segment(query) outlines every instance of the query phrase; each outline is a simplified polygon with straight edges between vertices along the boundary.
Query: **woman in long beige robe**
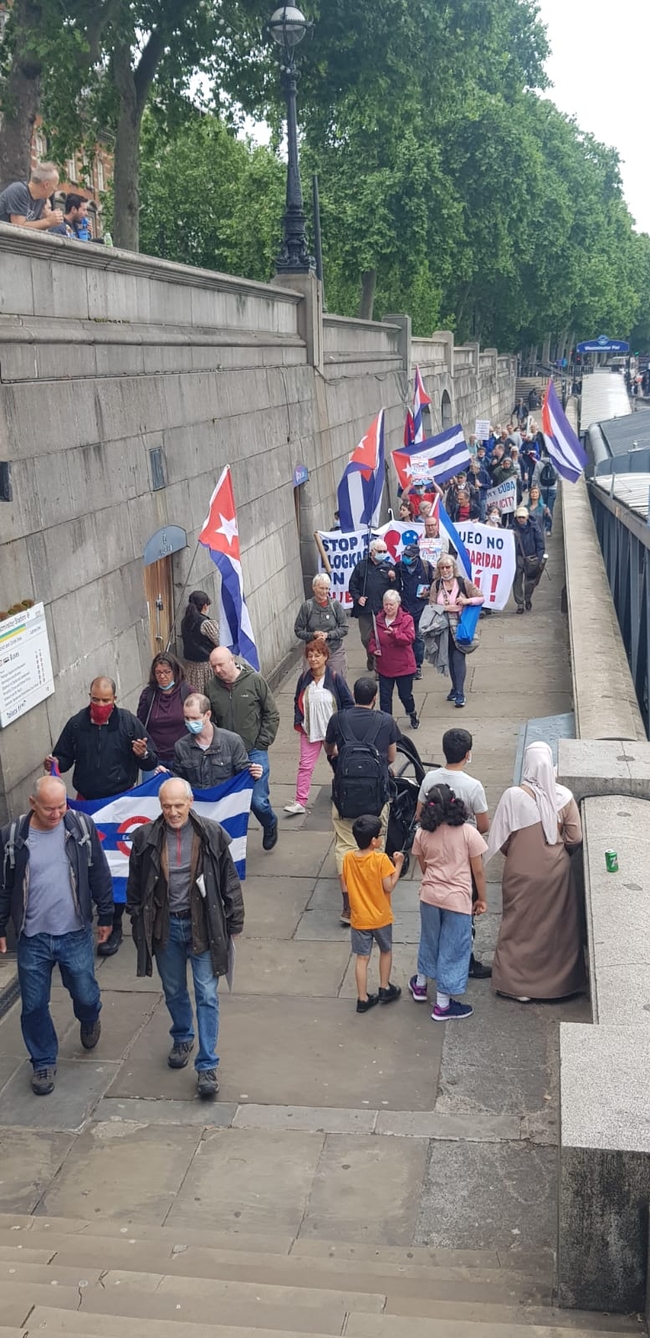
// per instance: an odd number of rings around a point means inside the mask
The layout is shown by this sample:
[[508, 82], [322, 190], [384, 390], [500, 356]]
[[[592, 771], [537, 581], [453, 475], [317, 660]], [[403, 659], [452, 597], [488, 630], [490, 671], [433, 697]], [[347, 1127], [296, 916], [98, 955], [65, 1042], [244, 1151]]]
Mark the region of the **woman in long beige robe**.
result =
[[487, 861], [499, 850], [506, 856], [502, 881], [503, 903], [502, 920], [493, 964], [492, 981], [497, 993], [525, 1002], [535, 999], [558, 999], [583, 991], [586, 981], [582, 908], [573, 877], [569, 850], [581, 844], [582, 832], [578, 808], [570, 790], [556, 784], [550, 746], [536, 742], [525, 751], [521, 785], [505, 791], [497, 807], [489, 836]]

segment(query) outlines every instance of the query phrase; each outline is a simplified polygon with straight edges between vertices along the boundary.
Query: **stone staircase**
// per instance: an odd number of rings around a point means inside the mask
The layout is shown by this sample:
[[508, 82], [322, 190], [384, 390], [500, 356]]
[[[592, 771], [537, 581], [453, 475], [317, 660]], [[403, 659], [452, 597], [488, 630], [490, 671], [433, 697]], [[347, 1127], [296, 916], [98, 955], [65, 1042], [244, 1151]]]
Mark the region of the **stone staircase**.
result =
[[71, 1338], [278, 1338], [279, 1334], [356, 1338], [600, 1338], [645, 1332], [640, 1318], [555, 1310], [551, 1303], [550, 1257], [482, 1251], [355, 1246], [306, 1238], [259, 1237], [235, 1231], [218, 1234], [115, 1222], [0, 1215], [0, 1338], [65, 1335]]

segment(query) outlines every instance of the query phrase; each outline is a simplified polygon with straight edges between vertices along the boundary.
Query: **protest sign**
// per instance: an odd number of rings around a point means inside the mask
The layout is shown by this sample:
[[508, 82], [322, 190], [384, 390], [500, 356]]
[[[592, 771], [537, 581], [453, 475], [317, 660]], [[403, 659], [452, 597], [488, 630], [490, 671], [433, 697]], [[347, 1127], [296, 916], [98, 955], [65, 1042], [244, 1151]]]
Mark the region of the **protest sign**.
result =
[[[367, 530], [343, 533], [342, 531], [318, 532], [318, 537], [330, 565], [331, 590], [329, 594], [346, 608], [351, 608], [353, 602], [348, 590], [350, 575], [355, 565], [366, 555], [372, 534]], [[319, 570], [325, 570], [321, 555], [319, 562]]]
[[471, 521], [465, 522], [456, 521], [456, 528], [469, 554], [471, 561], [471, 578], [485, 596], [485, 608], [502, 609], [507, 605], [516, 570], [516, 557], [514, 536], [511, 530], [501, 529]]
[[505, 513], [513, 512], [516, 506], [517, 496], [517, 482], [515, 478], [507, 480], [488, 490], [486, 495], [487, 509], [498, 508], [500, 512]]
[[476, 418], [475, 423], [475, 427], [474, 432], [479, 441], [485, 441], [491, 436], [491, 425], [490, 420]]

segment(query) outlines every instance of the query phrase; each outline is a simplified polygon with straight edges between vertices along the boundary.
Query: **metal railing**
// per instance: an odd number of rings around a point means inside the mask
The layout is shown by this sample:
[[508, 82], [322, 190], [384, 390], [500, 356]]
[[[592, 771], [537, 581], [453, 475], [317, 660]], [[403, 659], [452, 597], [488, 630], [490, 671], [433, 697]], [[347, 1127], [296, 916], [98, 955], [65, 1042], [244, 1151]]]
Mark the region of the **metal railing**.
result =
[[594, 519], [620, 628], [646, 733], [650, 733], [650, 702], [649, 679], [650, 651], [650, 526], [638, 515], [614, 496], [606, 493], [597, 484], [589, 483], [589, 490]]

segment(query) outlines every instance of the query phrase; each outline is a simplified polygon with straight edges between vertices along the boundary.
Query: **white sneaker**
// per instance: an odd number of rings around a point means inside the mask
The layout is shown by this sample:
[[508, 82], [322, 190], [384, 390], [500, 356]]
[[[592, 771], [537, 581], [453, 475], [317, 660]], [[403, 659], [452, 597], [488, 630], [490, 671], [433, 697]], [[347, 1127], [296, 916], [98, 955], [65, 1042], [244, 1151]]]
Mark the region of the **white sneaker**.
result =
[[284, 812], [292, 816], [304, 814], [306, 812], [306, 808], [296, 801], [284, 806]]

